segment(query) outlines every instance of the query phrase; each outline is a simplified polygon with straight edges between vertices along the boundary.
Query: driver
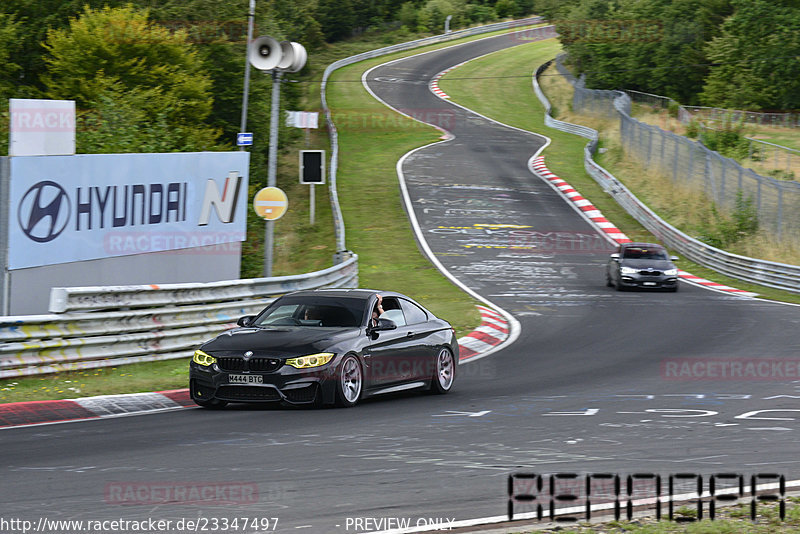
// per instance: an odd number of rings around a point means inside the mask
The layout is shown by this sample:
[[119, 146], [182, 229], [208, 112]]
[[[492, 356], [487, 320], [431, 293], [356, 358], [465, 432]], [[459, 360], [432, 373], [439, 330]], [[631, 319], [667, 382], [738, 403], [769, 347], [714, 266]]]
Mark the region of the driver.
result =
[[373, 310], [371, 319], [370, 320], [370, 326], [374, 327], [378, 325], [378, 319], [380, 315], [384, 313], [384, 310], [382, 306], [382, 297], [380, 294], [376, 294], [377, 302]]
[[315, 320], [320, 321], [322, 320], [322, 316], [321, 312], [319, 308], [315, 306], [310, 306], [305, 309], [304, 316], [304, 320]]

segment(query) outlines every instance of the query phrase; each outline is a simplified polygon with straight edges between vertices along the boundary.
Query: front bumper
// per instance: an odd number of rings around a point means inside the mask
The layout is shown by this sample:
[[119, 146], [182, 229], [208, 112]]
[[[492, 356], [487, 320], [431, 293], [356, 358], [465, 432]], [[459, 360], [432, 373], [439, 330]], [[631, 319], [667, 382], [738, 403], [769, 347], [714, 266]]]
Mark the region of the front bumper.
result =
[[619, 282], [622, 286], [630, 288], [637, 287], [647, 289], [672, 289], [677, 287], [678, 280], [678, 276], [668, 276], [664, 275], [658, 276], [650, 276], [638, 274], [630, 275], [626, 274], [620, 276]]
[[[190, 393], [193, 400], [206, 401], [218, 400], [229, 402], [264, 403], [312, 404], [320, 400], [325, 403], [333, 402], [335, 391], [335, 364], [339, 362], [335, 360], [319, 368], [301, 369], [285, 366], [274, 372], [224, 371], [219, 369], [217, 365], [202, 366], [194, 362], [190, 362]], [[238, 375], [261, 376], [262, 383], [252, 383], [244, 384], [231, 382], [229, 375]]]

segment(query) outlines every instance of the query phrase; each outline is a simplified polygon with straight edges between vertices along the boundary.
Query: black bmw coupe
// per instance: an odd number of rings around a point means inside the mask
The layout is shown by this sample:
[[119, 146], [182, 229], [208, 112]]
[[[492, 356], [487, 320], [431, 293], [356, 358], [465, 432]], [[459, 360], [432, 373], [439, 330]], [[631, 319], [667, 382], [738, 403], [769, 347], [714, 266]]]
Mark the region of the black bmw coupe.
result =
[[363, 397], [417, 388], [426, 389], [436, 393], [447, 393], [453, 386], [459, 359], [458, 346], [453, 328], [410, 298], [398, 293], [358, 289], [325, 289], [294, 292], [279, 298], [257, 315], [241, 317], [234, 328], [201, 345], [190, 362], [190, 394], [195, 403], [203, 407], [220, 408], [231, 402], [259, 403], [278, 402], [293, 404], [334, 404], [344, 407], [354, 406]]

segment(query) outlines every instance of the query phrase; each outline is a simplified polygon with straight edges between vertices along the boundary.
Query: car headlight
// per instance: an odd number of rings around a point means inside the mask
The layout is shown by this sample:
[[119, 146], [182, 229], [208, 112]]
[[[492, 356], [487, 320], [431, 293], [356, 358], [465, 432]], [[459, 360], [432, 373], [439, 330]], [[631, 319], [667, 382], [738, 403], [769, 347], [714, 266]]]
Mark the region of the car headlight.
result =
[[623, 266], [620, 269], [621, 274], [634, 274], [638, 272], [638, 270], [637, 269]]
[[214, 357], [209, 355], [203, 351], [198, 349], [195, 352], [192, 360], [196, 363], [203, 366], [209, 366], [216, 363], [217, 359]]
[[676, 268], [672, 269], [669, 269], [664, 271], [664, 274], [668, 276], [674, 276], [678, 274], [678, 269]]
[[332, 353], [319, 353], [315, 354], [287, 359], [286, 364], [299, 369], [316, 367], [324, 365], [328, 363], [333, 358], [334, 354]]

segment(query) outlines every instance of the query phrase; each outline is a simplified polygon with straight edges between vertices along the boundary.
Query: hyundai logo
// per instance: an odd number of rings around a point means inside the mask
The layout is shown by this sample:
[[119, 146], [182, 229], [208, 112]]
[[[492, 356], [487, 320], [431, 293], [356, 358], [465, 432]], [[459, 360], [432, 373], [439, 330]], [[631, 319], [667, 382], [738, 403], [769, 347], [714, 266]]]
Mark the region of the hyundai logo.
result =
[[70, 217], [70, 203], [66, 191], [58, 184], [52, 181], [42, 181], [31, 187], [24, 195], [18, 209], [18, 221], [21, 229], [31, 240], [42, 243], [52, 241], [65, 229]]
[[244, 353], [244, 358], [247, 359], [248, 359], [253, 356], [254, 353], [252, 351], [248, 351]]

